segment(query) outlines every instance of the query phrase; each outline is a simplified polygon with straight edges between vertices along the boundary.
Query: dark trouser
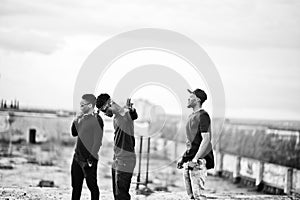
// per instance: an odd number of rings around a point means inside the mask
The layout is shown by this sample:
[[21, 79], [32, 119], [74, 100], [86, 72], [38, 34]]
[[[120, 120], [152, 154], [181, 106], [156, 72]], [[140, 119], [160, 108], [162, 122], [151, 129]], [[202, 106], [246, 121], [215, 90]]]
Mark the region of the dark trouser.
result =
[[91, 193], [91, 199], [94, 200], [99, 200], [99, 194], [100, 196], [99, 189], [97, 183], [97, 162], [93, 162], [93, 163], [92, 167], [89, 167], [80, 163], [73, 158], [73, 160], [71, 168], [71, 172], [72, 190], [72, 200], [80, 200], [80, 199], [82, 188], [84, 178], [86, 179], [86, 183]]
[[121, 171], [113, 169], [112, 167], [112, 179], [114, 198], [116, 200], [130, 200], [130, 196], [129, 192], [131, 181], [132, 175], [134, 174], [130, 173]]
[[134, 160], [128, 161], [122, 161], [122, 166], [120, 166], [120, 162], [114, 161], [112, 168], [112, 180], [114, 199], [117, 200], [130, 200], [131, 197], [130, 196], [129, 192], [131, 181], [132, 175], [133, 177], [133, 172], [135, 165], [135, 158]]

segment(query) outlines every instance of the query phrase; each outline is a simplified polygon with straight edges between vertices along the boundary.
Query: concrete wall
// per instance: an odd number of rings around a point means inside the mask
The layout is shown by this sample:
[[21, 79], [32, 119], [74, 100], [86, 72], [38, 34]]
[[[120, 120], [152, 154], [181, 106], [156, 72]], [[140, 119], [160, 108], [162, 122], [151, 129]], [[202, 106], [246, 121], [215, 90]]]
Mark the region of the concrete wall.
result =
[[258, 186], [260, 183], [277, 188], [283, 189], [284, 193], [288, 194], [293, 193], [300, 194], [300, 170], [294, 168], [290, 168], [285, 166], [269, 163], [266, 163], [260, 160], [253, 159], [245, 157], [235, 155], [222, 152], [215, 152], [217, 165], [214, 172], [230, 172], [233, 178], [243, 177], [249, 178], [255, 181], [255, 185]]
[[[29, 129], [36, 129], [36, 141], [41, 142], [49, 140], [58, 140], [71, 138], [70, 132], [70, 128], [72, 121], [73, 117], [60, 117], [54, 114], [33, 113], [19, 112], [14, 112], [14, 121], [11, 127], [13, 135], [13, 140], [24, 140], [29, 142]], [[9, 124], [7, 119], [8, 115], [8, 112], [2, 111], [0, 113], [0, 139], [9, 139]]]

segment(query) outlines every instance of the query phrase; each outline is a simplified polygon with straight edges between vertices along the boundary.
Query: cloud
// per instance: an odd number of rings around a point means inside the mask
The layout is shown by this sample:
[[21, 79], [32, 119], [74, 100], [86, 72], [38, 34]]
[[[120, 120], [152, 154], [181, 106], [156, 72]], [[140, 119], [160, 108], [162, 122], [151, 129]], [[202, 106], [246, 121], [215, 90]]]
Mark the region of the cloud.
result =
[[0, 9], [0, 23], [1, 27], [10, 30], [21, 30], [20, 34], [29, 31], [43, 32], [58, 37], [51, 39], [63, 40], [67, 37], [71, 36], [86, 35], [93, 35], [110, 36], [128, 30], [146, 27], [153, 27], [171, 29], [191, 36], [201, 43], [207, 45], [213, 45], [237, 48], [277, 47], [292, 48], [300, 48], [300, 12], [299, 14], [300, 4], [296, 1], [259, 1], [255, 0], [251, 1], [228, 0], [223, 2], [217, 1], [168, 1], [164, 2], [158, 1], [143, 1], [137, 0], [128, 2], [120, 1], [95, 1], [89, 0], [84, 2], [76, 0], [52, 1], [30, 0], [25, 1], [15, 0], [4, 0]]
[[[13, 97], [23, 91], [30, 91], [40, 86], [46, 89], [45, 98], [50, 99], [56, 95], [56, 90], [67, 95], [69, 100], [61, 100], [62, 106], [68, 106], [72, 100], [71, 88], [82, 63], [92, 50], [102, 42], [116, 34], [134, 29], [149, 27], [156, 28], [169, 29], [183, 34], [194, 40], [204, 47], [218, 68], [224, 83], [230, 109], [262, 109], [277, 110], [281, 108], [288, 111], [297, 110], [299, 106], [296, 101], [300, 96], [293, 91], [298, 91], [300, 86], [299, 78], [300, 26], [300, 0], [226, 0], [222, 1], [212, 0], [173, 0], [159, 1], [133, 0], [129, 1], [115, 0], [108, 1], [100, 0], [49, 0], [0, 0], [0, 64], [5, 70], [1, 69], [2, 78], [25, 76], [20, 80], [4, 82], [7, 86], [15, 84], [15, 90], [8, 90], [3, 85], [0, 92]], [[34, 98], [23, 93], [23, 98], [33, 105], [37, 103]], [[45, 105], [54, 106], [56, 100], [44, 101]], [[281, 96], [277, 97], [277, 90], [282, 92]], [[41, 84], [35, 85], [38, 80]], [[27, 54], [22, 52], [35, 52]], [[252, 98], [257, 97], [257, 101]], [[52, 80], [60, 80], [56, 82]]]
[[23, 52], [38, 52], [44, 54], [50, 54], [58, 49], [62, 46], [63, 42], [57, 38], [49, 35], [37, 32], [29, 31], [11, 31], [1, 30], [0, 28], [0, 42], [1, 46], [0, 48], [5, 49], [12, 51]]

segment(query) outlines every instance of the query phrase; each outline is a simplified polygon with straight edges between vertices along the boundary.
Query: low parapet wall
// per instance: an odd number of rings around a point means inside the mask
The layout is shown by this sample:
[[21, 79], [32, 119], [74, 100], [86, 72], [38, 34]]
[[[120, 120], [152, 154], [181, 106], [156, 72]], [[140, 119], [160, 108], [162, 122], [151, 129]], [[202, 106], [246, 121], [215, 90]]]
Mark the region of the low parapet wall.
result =
[[216, 156], [216, 166], [215, 171], [220, 174], [227, 172], [231, 173], [233, 179], [245, 178], [254, 181], [257, 187], [262, 184], [273, 187], [283, 189], [284, 193], [288, 194], [295, 193], [300, 194], [300, 170], [280, 165], [265, 162], [258, 160], [222, 152], [215, 152]]

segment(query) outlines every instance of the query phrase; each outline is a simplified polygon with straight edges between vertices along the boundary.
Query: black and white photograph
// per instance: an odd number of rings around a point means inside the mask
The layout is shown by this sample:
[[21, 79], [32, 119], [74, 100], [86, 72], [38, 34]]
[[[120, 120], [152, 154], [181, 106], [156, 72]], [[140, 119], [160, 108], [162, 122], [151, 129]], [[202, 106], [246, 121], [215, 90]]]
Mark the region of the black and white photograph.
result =
[[185, 200], [189, 199], [202, 200], [210, 199], [291, 200], [300, 199], [300, 0], [186, 0], [139, 1], [55, 0], [0, 0], [0, 200]]

